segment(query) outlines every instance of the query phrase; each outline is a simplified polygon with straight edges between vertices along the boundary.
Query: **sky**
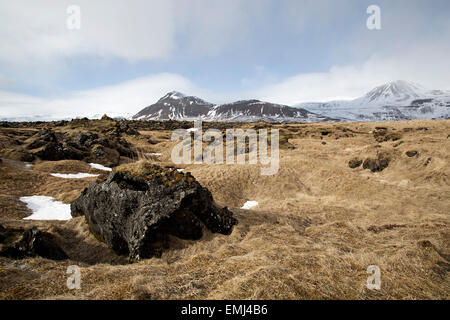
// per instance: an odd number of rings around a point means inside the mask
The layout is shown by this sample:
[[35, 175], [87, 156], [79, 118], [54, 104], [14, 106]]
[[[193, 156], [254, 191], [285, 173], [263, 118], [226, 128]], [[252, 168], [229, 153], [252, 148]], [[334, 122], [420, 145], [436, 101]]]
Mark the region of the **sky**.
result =
[[[39, 116], [55, 118], [102, 115], [133, 115], [173, 89], [189, 95], [195, 95], [214, 103], [223, 103], [243, 99], [256, 99], [290, 105], [307, 102], [358, 98], [376, 86], [399, 79], [415, 82], [434, 89], [450, 90], [450, 1], [446, 0], [168, 0], [69, 0], [12, 1], [0, 0], [0, 118]], [[366, 21], [371, 15], [366, 12], [370, 4], [380, 7], [381, 30], [369, 30]], [[74, 17], [72, 5], [80, 9], [79, 29], [68, 28]]]

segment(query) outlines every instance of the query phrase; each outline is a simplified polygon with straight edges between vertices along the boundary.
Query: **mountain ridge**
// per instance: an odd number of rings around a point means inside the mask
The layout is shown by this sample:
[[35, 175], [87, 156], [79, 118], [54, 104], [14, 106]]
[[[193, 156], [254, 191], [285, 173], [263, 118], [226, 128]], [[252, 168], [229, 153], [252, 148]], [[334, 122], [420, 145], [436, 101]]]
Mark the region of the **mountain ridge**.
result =
[[319, 102], [301, 103], [294, 106], [306, 109], [319, 114], [326, 114], [331, 117], [339, 118], [346, 121], [383, 121], [416, 120], [443, 119], [450, 117], [450, 91], [438, 90], [430, 90], [418, 84], [402, 80], [397, 80], [376, 87], [361, 97], [351, 100], [340, 100], [325, 102]]
[[294, 108], [289, 106], [261, 101], [256, 99], [246, 100], [241, 100], [230, 103], [222, 104], [213, 104], [194, 96], [186, 95], [176, 91], [171, 91], [158, 100], [157, 102], [143, 109], [131, 118], [137, 120], [190, 120], [201, 119], [205, 121], [227, 121], [248, 122], [264, 120], [271, 122], [311, 122], [332, 121], [337, 119], [332, 119], [325, 116], [321, 116], [307, 110], [300, 108]]
[[361, 97], [351, 100], [341, 100], [326, 102], [317, 102], [303, 103], [291, 106], [261, 101], [256, 99], [241, 100], [223, 104], [214, 104], [194, 96], [186, 95], [176, 91], [172, 91], [166, 94], [155, 103], [143, 109], [131, 118], [137, 120], [190, 120], [201, 119], [207, 121], [236, 121], [247, 122], [264, 120], [270, 122], [309, 122], [346, 121], [385, 121], [408, 120], [444, 119], [450, 117], [450, 91], [438, 90], [429, 90], [419, 84], [402, 80], [397, 80], [377, 86]]

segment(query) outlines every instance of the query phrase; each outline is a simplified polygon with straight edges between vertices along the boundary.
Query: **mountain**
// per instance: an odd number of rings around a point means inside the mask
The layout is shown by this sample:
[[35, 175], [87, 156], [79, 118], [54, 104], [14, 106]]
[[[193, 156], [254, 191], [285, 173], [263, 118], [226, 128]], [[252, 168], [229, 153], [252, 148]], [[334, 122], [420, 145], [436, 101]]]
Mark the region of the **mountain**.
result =
[[385, 84], [375, 88], [363, 96], [354, 100], [344, 101], [335, 101], [320, 103], [304, 103], [294, 106], [302, 109], [306, 109], [312, 112], [326, 116], [349, 121], [386, 121], [409, 120], [441, 119], [450, 117], [450, 91], [436, 90], [429, 90], [418, 84], [401, 80]]
[[450, 118], [450, 91], [436, 90], [429, 90], [418, 84], [400, 80], [385, 84], [375, 88], [363, 96], [354, 100], [323, 102], [302, 103], [293, 107], [256, 100], [245, 100], [219, 105], [215, 105], [193, 96], [188, 96], [175, 91], [170, 92], [153, 104], [145, 108], [131, 118], [137, 120], [189, 120], [201, 119], [205, 121], [225, 121], [250, 122], [264, 120], [270, 122], [303, 122], [346, 121], [384, 121], [441, 119]]
[[199, 118], [205, 121], [229, 121], [250, 122], [264, 120], [270, 122], [311, 122], [332, 121], [333, 119], [315, 114], [301, 108], [297, 108], [255, 100], [244, 100], [226, 104], [219, 105], [215, 105], [193, 96], [187, 96], [178, 92], [174, 91], [167, 94], [156, 102], [156, 103], [145, 108], [132, 117], [136, 120], [187, 120], [191, 121]]
[[192, 120], [206, 115], [214, 105], [194, 96], [187, 96], [181, 93], [174, 91], [167, 94], [157, 101], [156, 103], [145, 108], [132, 117], [132, 119], [139, 120]]
[[243, 100], [232, 103], [219, 105], [214, 106], [208, 113], [205, 120], [212, 121], [225, 121], [248, 122], [254, 122], [262, 120], [270, 122], [315, 122], [330, 121], [334, 120], [324, 116], [317, 115], [304, 109], [291, 107], [257, 100]]

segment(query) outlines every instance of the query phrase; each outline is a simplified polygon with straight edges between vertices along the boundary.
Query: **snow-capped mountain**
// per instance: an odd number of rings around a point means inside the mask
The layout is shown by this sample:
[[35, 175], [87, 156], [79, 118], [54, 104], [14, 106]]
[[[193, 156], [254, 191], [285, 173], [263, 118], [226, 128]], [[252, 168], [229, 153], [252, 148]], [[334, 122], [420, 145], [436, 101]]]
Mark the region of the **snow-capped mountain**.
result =
[[296, 121], [301, 122], [311, 122], [332, 121], [329, 117], [320, 116], [306, 110], [299, 108], [294, 108], [284, 105], [265, 102], [257, 100], [243, 100], [232, 103], [219, 105], [214, 106], [208, 113], [205, 120], [214, 121], [227, 121], [250, 122], [264, 120], [270, 122], [292, 122]]
[[157, 101], [156, 103], [145, 108], [132, 117], [132, 119], [139, 120], [190, 120], [199, 118], [207, 114], [214, 105], [194, 96], [187, 96], [181, 93], [174, 91], [167, 94]]
[[190, 121], [199, 118], [205, 121], [231, 121], [248, 122], [264, 120], [271, 122], [313, 122], [330, 121], [334, 120], [325, 116], [321, 116], [300, 108], [293, 108], [288, 106], [259, 101], [260, 100], [244, 100], [226, 104], [218, 105], [214, 105], [196, 97], [184, 95], [178, 92], [170, 92], [163, 97], [154, 104], [145, 108], [135, 115], [132, 119], [141, 120], [186, 120]]
[[375, 88], [365, 95], [359, 98], [348, 101], [334, 101], [322, 103], [303, 103], [295, 106], [326, 116], [351, 121], [381, 121], [441, 119], [450, 117], [450, 92], [441, 90], [429, 90], [418, 84], [400, 80], [385, 84]]
[[388, 83], [375, 88], [360, 98], [347, 101], [340, 101], [303, 103], [293, 107], [256, 100], [244, 100], [226, 104], [215, 105], [193, 96], [187, 96], [175, 91], [168, 93], [154, 104], [145, 108], [131, 118], [137, 120], [189, 120], [202, 119], [206, 121], [232, 121], [247, 122], [264, 120], [271, 122], [304, 122], [343, 121], [389, 121], [423, 119], [439, 119], [450, 118], [450, 91], [436, 90], [429, 90], [418, 84], [400, 80]]

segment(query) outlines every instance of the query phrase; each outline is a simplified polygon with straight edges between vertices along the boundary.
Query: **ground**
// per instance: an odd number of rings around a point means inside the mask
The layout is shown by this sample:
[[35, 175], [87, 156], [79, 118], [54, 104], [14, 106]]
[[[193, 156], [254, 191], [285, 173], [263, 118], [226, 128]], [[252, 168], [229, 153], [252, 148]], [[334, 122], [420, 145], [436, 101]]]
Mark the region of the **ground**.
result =
[[[129, 265], [126, 258], [117, 256], [91, 234], [83, 217], [65, 221], [31, 221], [22, 219], [32, 214], [18, 198], [33, 195], [48, 195], [66, 203], [74, 201], [85, 187], [98, 178], [74, 180], [51, 177], [49, 172], [70, 173], [85, 172], [105, 175], [109, 173], [91, 168], [81, 160], [43, 161], [36, 159], [32, 168], [27, 168], [24, 162], [11, 159], [4, 152], [0, 166], [0, 224], [12, 228], [25, 228], [35, 226], [54, 235], [60, 245], [71, 258], [61, 263], [37, 257], [20, 260], [0, 258], [0, 299], [450, 299], [450, 120], [370, 123], [281, 124], [272, 126], [281, 130], [280, 170], [273, 176], [260, 176], [260, 165], [186, 165], [178, 167], [191, 172], [201, 184], [209, 189], [218, 204], [230, 207], [239, 223], [229, 236], [206, 233], [200, 241], [188, 241], [172, 238], [170, 249], [159, 258], [146, 259]], [[170, 141], [171, 131], [163, 126], [157, 128], [135, 124], [140, 134], [121, 133], [137, 154], [136, 158], [120, 160], [124, 162], [145, 160], [171, 166], [170, 153], [175, 142]], [[40, 128], [0, 128], [0, 139], [6, 149], [14, 148], [14, 139], [28, 139], [31, 134], [26, 132], [41, 129]], [[81, 290], [69, 290], [66, 285], [67, 277], [66, 270], [71, 264], [81, 267]], [[381, 290], [369, 290], [366, 285], [369, 265], [378, 265], [381, 271]], [[365, 164], [352, 168], [348, 165], [372, 159], [374, 164], [380, 158], [389, 160], [385, 170], [372, 172]], [[249, 210], [238, 209], [248, 200], [258, 201], [259, 205]], [[269, 124], [239, 124], [243, 128], [263, 128]], [[64, 122], [57, 130], [74, 130]]]

